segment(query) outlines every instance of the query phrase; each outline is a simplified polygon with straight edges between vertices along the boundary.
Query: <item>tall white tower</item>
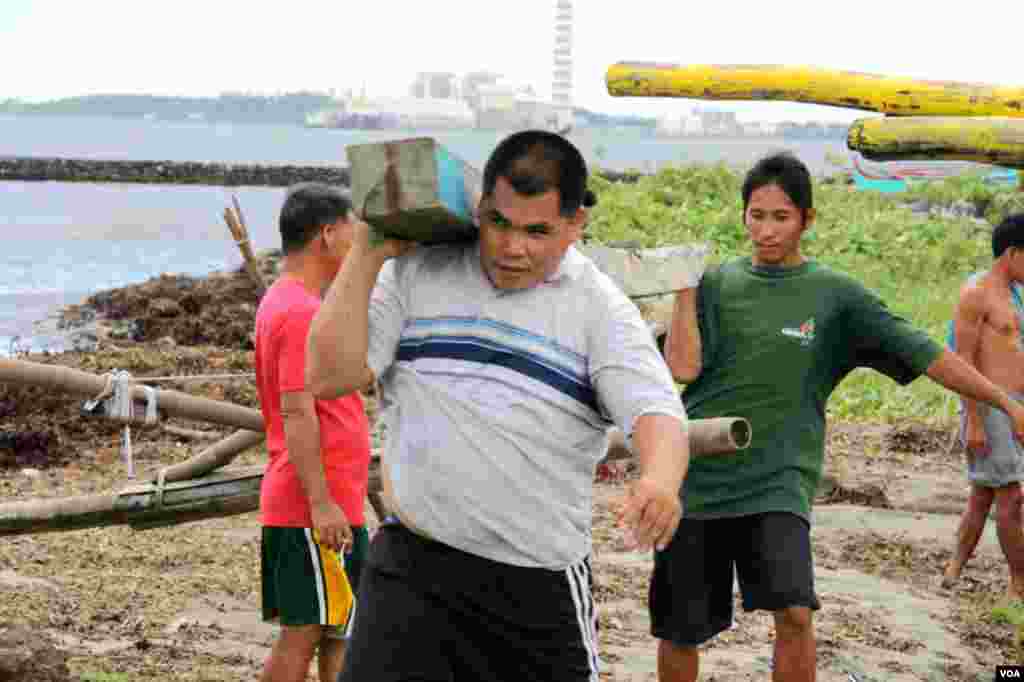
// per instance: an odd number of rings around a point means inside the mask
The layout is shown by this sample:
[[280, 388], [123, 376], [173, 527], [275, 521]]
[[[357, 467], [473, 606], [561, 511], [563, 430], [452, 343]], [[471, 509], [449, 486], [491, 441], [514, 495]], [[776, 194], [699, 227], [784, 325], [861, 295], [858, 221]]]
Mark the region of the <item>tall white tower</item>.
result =
[[560, 130], [571, 128], [574, 122], [572, 110], [572, 36], [573, 14], [572, 0], [556, 0], [555, 5], [554, 39], [552, 85], [552, 100], [557, 110], [557, 126]]

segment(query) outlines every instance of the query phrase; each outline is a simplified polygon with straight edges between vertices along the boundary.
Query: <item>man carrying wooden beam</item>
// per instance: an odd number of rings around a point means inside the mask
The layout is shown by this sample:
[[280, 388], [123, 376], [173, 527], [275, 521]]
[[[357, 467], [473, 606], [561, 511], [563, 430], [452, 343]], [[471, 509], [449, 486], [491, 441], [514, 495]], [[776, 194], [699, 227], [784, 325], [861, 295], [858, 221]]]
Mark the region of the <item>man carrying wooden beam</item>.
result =
[[357, 228], [351, 252], [314, 320], [309, 339], [308, 385], [319, 398], [348, 395], [380, 379], [388, 438], [383, 460], [385, 494], [394, 515], [374, 537], [358, 600], [358, 613], [341, 680], [597, 682], [599, 663], [590, 560], [594, 469], [605, 452], [608, 425], [618, 424], [640, 460], [641, 476], [631, 487], [620, 520], [641, 546], [665, 547], [681, 518], [678, 491], [689, 462], [685, 415], [669, 372], [637, 307], [572, 244], [579, 239], [595, 199], [586, 188], [587, 168], [576, 147], [556, 134], [528, 130], [506, 138], [492, 154], [484, 170], [478, 241], [410, 250], [411, 244], [388, 240], [373, 247], [368, 226]]
[[283, 257], [281, 276], [263, 296], [256, 317], [255, 359], [259, 398], [264, 418], [269, 459], [261, 487], [263, 618], [281, 623], [281, 632], [265, 664], [261, 682], [305, 682], [313, 657], [318, 653], [319, 680], [334, 680], [341, 669], [361, 567], [368, 543], [363, 513], [370, 457], [369, 425], [360, 394], [354, 393], [331, 400], [317, 400], [305, 385], [306, 341], [310, 325], [321, 304], [321, 294], [334, 278], [350, 249], [354, 229], [349, 198], [331, 187], [306, 183], [290, 189], [279, 215]]

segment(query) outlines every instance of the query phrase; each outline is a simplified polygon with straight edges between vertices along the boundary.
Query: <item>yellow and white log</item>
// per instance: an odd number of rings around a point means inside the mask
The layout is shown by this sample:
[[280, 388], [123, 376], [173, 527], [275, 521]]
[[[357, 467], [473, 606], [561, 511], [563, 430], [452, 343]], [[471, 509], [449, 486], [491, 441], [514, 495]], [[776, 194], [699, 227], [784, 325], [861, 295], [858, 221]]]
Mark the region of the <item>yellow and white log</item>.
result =
[[988, 117], [923, 116], [919, 117], [884, 117], [856, 120], [849, 128], [847, 142], [850, 149], [859, 152], [869, 159], [879, 161], [914, 159], [964, 160], [1015, 168], [1024, 168], [1024, 118]]
[[618, 62], [607, 69], [606, 84], [609, 95], [623, 97], [671, 97], [716, 100], [786, 101], [835, 106], [883, 113], [895, 116], [983, 116], [1024, 117], [1024, 87], [1010, 87], [987, 84], [924, 80], [804, 66], [768, 65], [682, 65], [646, 62]]

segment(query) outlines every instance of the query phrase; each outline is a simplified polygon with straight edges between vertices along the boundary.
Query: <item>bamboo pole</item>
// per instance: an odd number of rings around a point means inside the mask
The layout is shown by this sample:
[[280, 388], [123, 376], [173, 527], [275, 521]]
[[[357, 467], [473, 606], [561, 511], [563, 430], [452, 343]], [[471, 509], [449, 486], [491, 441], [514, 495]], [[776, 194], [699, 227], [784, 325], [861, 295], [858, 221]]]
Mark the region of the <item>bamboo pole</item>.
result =
[[67, 531], [124, 524], [145, 528], [182, 523], [195, 520], [246, 513], [258, 509], [263, 467], [219, 471], [200, 479], [165, 484], [161, 493], [157, 485], [149, 484], [127, 488], [116, 493], [0, 504], [0, 535], [12, 535]]
[[[202, 454], [165, 473], [162, 497], [158, 485], [150, 483], [128, 487], [117, 493], [80, 497], [22, 501], [0, 504], [0, 536], [65, 531], [124, 524], [140, 529], [173, 525], [197, 520], [247, 513], [257, 510], [264, 467], [221, 469], [203, 477], [174, 480], [188, 472], [185, 466], [202, 458]], [[687, 423], [692, 457], [720, 456], [749, 446], [751, 433], [747, 420], [735, 418], [701, 419]], [[379, 519], [388, 512], [380, 495], [382, 489], [379, 456], [370, 461], [368, 496]], [[606, 456], [609, 461], [632, 457], [616, 429], [610, 429], [611, 446]], [[236, 446], [253, 434], [242, 432], [222, 441], [207, 452], [234, 439]]]
[[127, 517], [116, 512], [118, 493], [37, 500], [0, 504], [0, 535], [13, 535], [75, 530], [128, 523]]
[[221, 439], [221, 434], [214, 432], [210, 432], [184, 428], [165, 424], [163, 427], [163, 431], [171, 435], [191, 440], [198, 440], [215, 441]]
[[[172, 390], [155, 389], [159, 410], [177, 417], [210, 422], [220, 425], [262, 432], [264, 428], [262, 414], [257, 410], [229, 403], [194, 396]], [[41, 386], [63, 391], [93, 396], [104, 390], [107, 385], [107, 377], [59, 365], [51, 365], [4, 358], [0, 360], [0, 382]], [[133, 399], [142, 402], [146, 401], [146, 393], [142, 385], [134, 384], [132, 388]]]
[[[752, 432], [748, 421], [740, 418], [712, 418], [713, 419], [690, 420], [688, 430], [691, 455], [698, 457], [727, 454], [745, 449], [750, 445]], [[625, 443], [624, 433], [616, 427], [609, 430], [609, 443], [606, 461], [614, 461], [632, 457]]]
[[[264, 466], [217, 470], [201, 478], [173, 482], [165, 480], [164, 487], [150, 483], [125, 488], [116, 493], [0, 504], [0, 536], [60, 532], [116, 525], [129, 525], [138, 530], [169, 526], [205, 519], [223, 517], [258, 511]], [[381, 490], [378, 462], [374, 462], [370, 471], [370, 490]]]
[[674, 97], [711, 100], [793, 101], [872, 111], [893, 115], [982, 116], [1024, 117], [1024, 88], [986, 84], [923, 80], [796, 65], [684, 65], [646, 62], [618, 62], [606, 71], [606, 87], [610, 95], [621, 97]]
[[860, 119], [850, 125], [847, 141], [849, 148], [861, 152], [865, 157], [873, 160], [884, 161], [918, 158], [970, 161], [1024, 169], [1024, 118], [923, 116], [915, 117]]
[[[212, 471], [228, 464], [240, 453], [262, 442], [265, 438], [265, 433], [246, 430], [240, 430], [228, 437], [212, 445], [186, 461], [164, 468], [163, 472], [165, 482], [174, 482], [202, 477]], [[153, 474], [152, 481], [156, 483], [160, 473]]]
[[224, 218], [242, 255], [247, 272], [254, 282], [261, 298], [266, 289], [266, 285], [264, 281], [252, 248], [246, 223], [239, 203], [236, 196], [232, 195], [232, 201], [235, 208], [227, 207], [224, 212]]

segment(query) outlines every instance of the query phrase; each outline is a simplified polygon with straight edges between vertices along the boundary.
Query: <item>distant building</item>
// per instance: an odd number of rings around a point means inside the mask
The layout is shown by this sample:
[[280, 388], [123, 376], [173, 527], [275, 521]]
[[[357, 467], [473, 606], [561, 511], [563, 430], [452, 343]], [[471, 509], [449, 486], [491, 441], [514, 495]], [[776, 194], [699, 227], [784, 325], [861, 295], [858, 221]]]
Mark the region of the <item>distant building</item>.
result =
[[573, 4], [571, 0], [555, 0], [554, 42], [551, 99], [556, 108], [555, 121], [552, 127], [561, 130], [570, 129], [574, 126], [573, 99], [572, 35], [573, 23]]
[[655, 134], [663, 136], [701, 136], [705, 132], [702, 118], [698, 109], [694, 109], [689, 113], [678, 115], [665, 115], [656, 119]]
[[366, 107], [379, 113], [393, 116], [397, 121], [398, 127], [427, 129], [438, 128], [468, 128], [474, 125], [475, 119], [473, 111], [466, 103], [456, 99], [431, 97], [415, 98], [376, 98]]
[[468, 72], [463, 78], [461, 82], [461, 97], [468, 105], [474, 109], [478, 109], [481, 105], [480, 96], [480, 89], [495, 85], [502, 80], [502, 75], [486, 71]]
[[458, 96], [458, 87], [456, 83], [456, 74], [448, 72], [420, 72], [417, 76], [410, 89], [410, 95], [415, 98], [454, 99]]
[[475, 123], [474, 111], [465, 103], [457, 99], [445, 99], [426, 97], [382, 97], [378, 98], [354, 100], [336, 109], [318, 112], [307, 117], [306, 122], [308, 126], [353, 129], [461, 129], [472, 128]]
[[510, 111], [514, 109], [517, 96], [523, 89], [506, 82], [498, 82], [491, 84], [478, 86], [477, 97], [478, 104], [476, 108], [479, 111]]
[[562, 121], [560, 117], [561, 108], [559, 104], [538, 98], [528, 86], [517, 86], [507, 82], [499, 82], [494, 84], [478, 87], [478, 105], [475, 110], [477, 128], [493, 130], [513, 130], [531, 128], [556, 129]]
[[736, 112], [714, 109], [695, 109], [695, 111], [700, 117], [703, 129], [705, 135], [718, 136], [741, 136], [742, 130], [737, 118]]

